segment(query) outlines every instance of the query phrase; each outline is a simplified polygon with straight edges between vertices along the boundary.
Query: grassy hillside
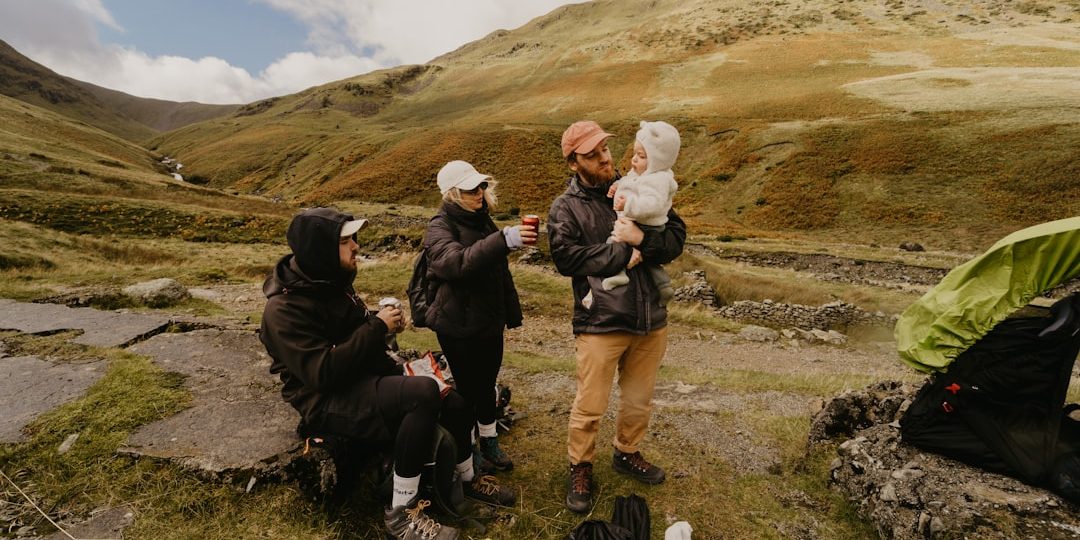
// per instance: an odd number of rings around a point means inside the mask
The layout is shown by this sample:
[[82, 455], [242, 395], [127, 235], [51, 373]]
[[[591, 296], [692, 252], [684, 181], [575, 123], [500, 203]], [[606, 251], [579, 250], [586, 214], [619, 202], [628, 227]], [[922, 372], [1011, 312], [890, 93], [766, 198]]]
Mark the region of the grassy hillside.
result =
[[167, 131], [197, 122], [203, 121], [233, 113], [240, 105], [218, 105], [193, 102], [175, 102], [157, 99], [139, 97], [68, 78], [69, 81], [87, 90], [108, 107], [119, 113], [159, 132]]
[[430, 204], [437, 199], [433, 175], [446, 160], [466, 159], [498, 177], [506, 204], [543, 212], [563, 187], [566, 175], [557, 146], [562, 129], [577, 118], [594, 118], [618, 135], [612, 147], [623, 160], [639, 119], [664, 119], [679, 127], [684, 144], [676, 171], [681, 187], [677, 203], [696, 231], [721, 234], [787, 234], [886, 243], [915, 238], [939, 247], [970, 249], [1023, 225], [1076, 214], [1080, 208], [1080, 165], [1070, 149], [1080, 144], [1080, 31], [1080, 8], [1069, 2], [986, 4], [869, 0], [842, 2], [600, 1], [560, 8], [515, 30], [497, 32], [428, 63], [372, 73], [241, 107], [234, 115], [189, 126], [152, 139], [151, 146], [178, 158], [212, 184], [309, 203], [348, 198]]
[[[103, 241], [93, 244], [102, 249], [121, 238], [149, 238], [242, 243], [280, 242], [292, 209], [257, 198], [240, 197], [174, 180], [158, 163], [158, 157], [128, 141], [57, 114], [4, 96], [0, 98], [0, 195], [0, 225], [13, 231], [14, 222], [26, 222], [73, 235], [89, 235]], [[4, 257], [0, 257], [0, 270], [24, 266], [52, 268], [56, 262], [50, 259], [50, 251], [31, 248], [20, 250], [10, 241]]]
[[182, 103], [136, 97], [62, 76], [31, 60], [0, 40], [0, 95], [8, 96], [61, 114], [70, 118], [96, 127], [130, 141], [141, 141], [163, 131], [230, 113], [237, 107], [230, 105], [208, 105], [190, 102]]

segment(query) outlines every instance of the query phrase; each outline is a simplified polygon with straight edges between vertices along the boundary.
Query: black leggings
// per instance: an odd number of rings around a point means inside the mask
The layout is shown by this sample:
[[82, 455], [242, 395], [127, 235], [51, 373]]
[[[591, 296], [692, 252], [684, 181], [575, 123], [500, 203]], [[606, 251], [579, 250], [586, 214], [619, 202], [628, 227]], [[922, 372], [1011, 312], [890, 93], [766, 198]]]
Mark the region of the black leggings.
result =
[[457, 389], [465, 399], [476, 422], [482, 424], [490, 424], [495, 421], [496, 407], [496, 380], [502, 364], [504, 345], [503, 334], [465, 338], [456, 338], [437, 333], [437, 338], [451, 370]]
[[396, 475], [407, 478], [419, 475], [425, 463], [431, 462], [436, 424], [442, 424], [455, 438], [457, 462], [462, 462], [471, 455], [471, 442], [472, 416], [463, 397], [453, 390], [445, 397], [440, 399], [437, 383], [431, 378], [420, 376], [387, 376], [379, 379], [376, 386], [376, 405], [389, 432], [394, 434], [394, 467]]

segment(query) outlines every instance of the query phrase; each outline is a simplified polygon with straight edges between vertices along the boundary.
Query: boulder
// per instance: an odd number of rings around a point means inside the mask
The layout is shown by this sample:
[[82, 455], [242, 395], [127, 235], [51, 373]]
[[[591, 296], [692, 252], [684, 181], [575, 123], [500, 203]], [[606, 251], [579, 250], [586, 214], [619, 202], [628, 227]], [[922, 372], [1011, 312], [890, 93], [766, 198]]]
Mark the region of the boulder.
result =
[[739, 337], [748, 341], [763, 342], [770, 342], [778, 340], [781, 335], [775, 330], [764, 327], [752, 325], [747, 325], [742, 328], [739, 333]]
[[167, 307], [191, 298], [189, 291], [177, 281], [169, 278], [161, 278], [125, 287], [121, 292], [151, 307]]

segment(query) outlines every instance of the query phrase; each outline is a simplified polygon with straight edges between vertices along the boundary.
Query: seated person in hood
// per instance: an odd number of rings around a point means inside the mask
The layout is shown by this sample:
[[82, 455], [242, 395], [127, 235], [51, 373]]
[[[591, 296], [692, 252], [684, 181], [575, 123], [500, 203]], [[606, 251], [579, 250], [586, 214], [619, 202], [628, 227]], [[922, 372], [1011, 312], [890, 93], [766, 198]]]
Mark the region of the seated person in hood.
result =
[[392, 443], [394, 463], [393, 498], [384, 515], [388, 537], [403, 539], [422, 538], [455, 539], [459, 532], [424, 515], [428, 501], [418, 500], [420, 472], [432, 451], [438, 422], [455, 437], [458, 469], [467, 496], [490, 504], [513, 505], [516, 495], [490, 477], [474, 473], [470, 440], [471, 418], [466, 412], [464, 399], [453, 390], [442, 399], [434, 379], [402, 376], [402, 368], [386, 354], [387, 335], [402, 331], [405, 325], [401, 309], [390, 305], [375, 312], [369, 311], [354, 289], [357, 250], [356, 235], [368, 222], [328, 208], [313, 208], [298, 214], [291, 222], [286, 235], [292, 253], [281, 258], [263, 288], [268, 299], [263, 315], [260, 336], [272, 360], [270, 371], [280, 376], [283, 396], [302, 416], [298, 431], [301, 436], [330, 435], [373, 443]]

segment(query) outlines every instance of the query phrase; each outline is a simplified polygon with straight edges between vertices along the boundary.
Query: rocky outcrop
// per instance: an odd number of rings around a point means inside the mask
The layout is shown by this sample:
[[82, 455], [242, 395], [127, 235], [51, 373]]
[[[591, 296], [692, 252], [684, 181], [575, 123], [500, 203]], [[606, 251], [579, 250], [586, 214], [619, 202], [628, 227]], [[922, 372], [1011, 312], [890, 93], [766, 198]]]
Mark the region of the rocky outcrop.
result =
[[816, 416], [810, 429], [809, 444], [813, 446], [838, 437], [846, 440], [840, 444], [830, 470], [830, 484], [846, 495], [862, 515], [873, 522], [881, 538], [900, 540], [951, 538], [1007, 539], [1022, 538], [1058, 539], [1075, 538], [1080, 534], [1080, 518], [1076, 506], [1052, 493], [1008, 477], [978, 469], [939, 455], [926, 453], [900, 440], [899, 420], [914, 394], [914, 386], [888, 381], [859, 391], [847, 392], [830, 402]]

